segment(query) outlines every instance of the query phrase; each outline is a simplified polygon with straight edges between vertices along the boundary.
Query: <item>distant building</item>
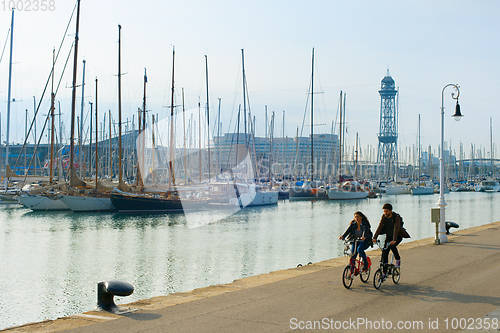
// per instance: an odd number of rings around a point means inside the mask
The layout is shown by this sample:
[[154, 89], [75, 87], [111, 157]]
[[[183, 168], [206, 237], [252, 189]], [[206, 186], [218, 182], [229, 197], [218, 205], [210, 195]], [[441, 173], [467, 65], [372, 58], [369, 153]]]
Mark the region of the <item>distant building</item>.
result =
[[[257, 137], [253, 140], [250, 134], [227, 133], [222, 136], [215, 138], [211, 147], [212, 164], [219, 164], [221, 169], [227, 169], [233, 167], [249, 153], [257, 166], [256, 173], [262, 177], [268, 176], [270, 165], [273, 177], [290, 177], [296, 175], [300, 177], [310, 177], [311, 165], [311, 137], [292, 138], [288, 137], [271, 138]], [[327, 177], [335, 172], [335, 166], [338, 149], [338, 136], [333, 134], [314, 134], [313, 138], [314, 146], [314, 170], [315, 178]]]

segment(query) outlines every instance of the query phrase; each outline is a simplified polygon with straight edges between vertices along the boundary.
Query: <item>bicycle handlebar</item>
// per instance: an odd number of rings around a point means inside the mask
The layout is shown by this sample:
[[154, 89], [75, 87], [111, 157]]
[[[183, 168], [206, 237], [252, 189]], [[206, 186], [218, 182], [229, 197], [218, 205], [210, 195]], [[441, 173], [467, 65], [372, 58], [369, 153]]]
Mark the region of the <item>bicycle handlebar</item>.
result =
[[384, 242], [384, 246], [380, 245], [383, 243], [381, 241], [377, 239], [377, 242], [376, 243], [380, 249], [381, 250], [385, 250], [390, 246], [390, 242], [388, 243]]

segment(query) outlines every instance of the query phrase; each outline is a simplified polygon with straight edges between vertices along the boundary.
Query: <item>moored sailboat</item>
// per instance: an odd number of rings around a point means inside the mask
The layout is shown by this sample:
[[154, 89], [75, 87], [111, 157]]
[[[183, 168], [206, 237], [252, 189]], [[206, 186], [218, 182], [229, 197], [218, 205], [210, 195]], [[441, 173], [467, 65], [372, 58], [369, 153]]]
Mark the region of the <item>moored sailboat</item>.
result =
[[289, 188], [289, 200], [303, 199], [311, 199], [315, 200], [322, 199], [327, 199], [327, 192], [322, 182], [316, 181], [314, 179], [314, 138], [313, 131], [314, 125], [313, 121], [314, 117], [314, 61], [314, 47], [312, 50], [312, 59], [311, 82], [311, 125], [310, 123], [311, 131], [311, 163], [312, 171], [311, 169], [312, 179], [304, 182], [302, 186], [294, 186]]

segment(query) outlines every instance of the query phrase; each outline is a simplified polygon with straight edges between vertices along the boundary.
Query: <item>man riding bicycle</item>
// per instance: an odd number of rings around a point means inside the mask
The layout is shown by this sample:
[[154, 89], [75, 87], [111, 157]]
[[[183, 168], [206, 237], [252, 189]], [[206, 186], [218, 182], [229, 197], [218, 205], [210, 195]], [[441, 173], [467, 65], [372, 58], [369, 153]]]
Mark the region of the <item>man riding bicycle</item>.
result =
[[398, 213], [394, 212], [391, 204], [387, 203], [383, 205], [383, 213], [372, 242], [377, 242], [377, 237], [382, 234], [386, 234], [386, 238], [384, 248], [385, 248], [382, 252], [383, 269], [384, 277], [387, 272], [388, 255], [390, 251], [392, 251], [396, 260], [395, 266], [400, 268], [401, 258], [397, 248], [397, 245], [402, 241], [403, 237], [409, 237], [404, 228], [402, 228], [402, 217]]

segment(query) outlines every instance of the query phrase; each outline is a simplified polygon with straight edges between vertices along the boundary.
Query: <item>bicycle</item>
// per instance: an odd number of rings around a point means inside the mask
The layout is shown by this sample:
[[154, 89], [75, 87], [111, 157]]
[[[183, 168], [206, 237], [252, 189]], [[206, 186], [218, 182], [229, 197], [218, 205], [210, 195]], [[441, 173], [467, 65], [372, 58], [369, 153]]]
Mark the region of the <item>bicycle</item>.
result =
[[345, 240], [343, 254], [349, 257], [349, 262], [344, 269], [342, 279], [344, 287], [348, 290], [351, 286], [355, 276], [359, 275], [362, 282], [365, 283], [368, 281], [370, 275], [371, 265], [371, 260], [367, 255], [367, 261], [368, 267], [365, 271], [360, 269], [363, 262], [361, 258], [360, 259], [350, 260], [353, 254], [351, 250], [352, 244], [354, 244], [354, 249], [356, 252], [357, 244], [360, 241], [358, 240]]
[[[379, 289], [384, 281], [389, 277], [392, 276], [393, 283], [396, 284], [400, 281], [401, 274], [400, 267], [397, 267], [393, 264], [394, 260], [394, 253], [392, 253], [391, 262], [385, 264], [386, 268], [386, 277], [383, 276], [383, 270], [384, 266], [382, 256], [381, 257], [379, 265], [374, 275], [374, 279], [373, 281], [375, 289]], [[382, 251], [388, 248], [389, 244], [386, 244], [383, 248], [380, 241], [381, 240], [377, 240], [377, 244]]]

